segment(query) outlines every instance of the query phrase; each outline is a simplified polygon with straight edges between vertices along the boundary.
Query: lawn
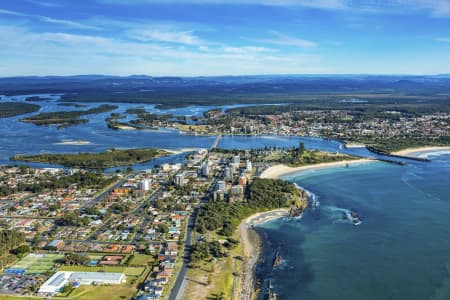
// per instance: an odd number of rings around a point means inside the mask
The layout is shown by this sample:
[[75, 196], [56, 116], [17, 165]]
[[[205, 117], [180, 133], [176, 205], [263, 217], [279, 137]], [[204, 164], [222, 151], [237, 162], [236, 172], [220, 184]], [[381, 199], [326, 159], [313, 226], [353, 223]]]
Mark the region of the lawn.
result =
[[24, 297], [26, 296], [22, 297], [6, 295], [1, 294], [0, 297], [1, 300], [35, 300], [38, 298], [28, 297]]
[[137, 291], [135, 284], [126, 283], [121, 285], [99, 286], [93, 286], [91, 285], [81, 286], [72, 292], [69, 297], [70, 299], [89, 300], [100, 300], [98, 299], [116, 300], [131, 299], [135, 295]]
[[26, 269], [26, 274], [40, 274], [45, 273], [52, 270], [54, 265], [63, 258], [63, 255], [53, 254], [38, 254], [31, 253], [22, 259], [10, 268], [21, 268]]
[[149, 263], [154, 263], [155, 260], [154, 260], [153, 256], [149, 255], [141, 254], [134, 254], [132, 258], [129, 262], [128, 264], [131, 265], [149, 266]]
[[149, 272], [149, 269], [142, 268], [124, 267], [125, 274], [129, 273], [131, 277], [131, 271], [143, 270], [142, 275], [133, 277], [131, 278], [127, 278], [127, 282], [120, 285], [100, 286], [93, 286], [91, 285], [81, 286], [73, 291], [69, 296], [69, 299], [86, 300], [100, 300], [98, 299], [116, 300], [131, 299], [138, 291], [137, 287], [145, 279]]

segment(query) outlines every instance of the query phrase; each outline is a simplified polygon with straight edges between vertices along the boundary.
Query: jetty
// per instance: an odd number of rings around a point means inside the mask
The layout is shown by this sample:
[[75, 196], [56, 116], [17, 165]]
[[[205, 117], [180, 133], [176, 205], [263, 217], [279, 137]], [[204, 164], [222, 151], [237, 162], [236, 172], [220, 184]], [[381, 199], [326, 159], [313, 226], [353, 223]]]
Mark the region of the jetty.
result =
[[[397, 155], [382, 151], [378, 150], [371, 146], [366, 146], [366, 149], [376, 154], [388, 157], [395, 158], [411, 160], [416, 161], [425, 162], [429, 162], [432, 161], [426, 158], [416, 157]], [[387, 160], [382, 160], [387, 162], [389, 160], [385, 159]], [[383, 159], [378, 159], [381, 160]]]

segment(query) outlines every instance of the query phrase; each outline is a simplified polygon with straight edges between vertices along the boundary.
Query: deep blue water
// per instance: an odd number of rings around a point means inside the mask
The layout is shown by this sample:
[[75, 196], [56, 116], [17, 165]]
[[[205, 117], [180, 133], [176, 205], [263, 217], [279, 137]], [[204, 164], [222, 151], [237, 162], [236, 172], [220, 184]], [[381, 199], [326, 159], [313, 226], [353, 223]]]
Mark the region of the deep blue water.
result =
[[[270, 279], [279, 299], [450, 299], [450, 154], [430, 156], [432, 163], [413, 163], [406, 166], [400, 166], [378, 162], [309, 172], [298, 175], [291, 175], [285, 178], [307, 189], [318, 204], [318, 208], [306, 210], [299, 220], [275, 220], [257, 227], [263, 238], [263, 260], [257, 269], [257, 275], [266, 281]], [[356, 211], [361, 217], [363, 224], [356, 226], [342, 219], [344, 210]], [[281, 267], [273, 269], [272, 265], [274, 254], [278, 248], [284, 261]]]

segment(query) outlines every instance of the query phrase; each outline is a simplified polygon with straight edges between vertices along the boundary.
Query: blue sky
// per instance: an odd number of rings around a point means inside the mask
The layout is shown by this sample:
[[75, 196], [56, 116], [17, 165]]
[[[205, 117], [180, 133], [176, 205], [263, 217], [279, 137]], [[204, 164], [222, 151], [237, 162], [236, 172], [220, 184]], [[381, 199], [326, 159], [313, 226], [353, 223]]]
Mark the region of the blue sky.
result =
[[128, 75], [132, 74], [193, 76], [200, 75], [290, 74], [426, 74], [450, 73], [450, 0], [160, 0], [1, 0], [0, 5], [0, 76], [97, 74]]

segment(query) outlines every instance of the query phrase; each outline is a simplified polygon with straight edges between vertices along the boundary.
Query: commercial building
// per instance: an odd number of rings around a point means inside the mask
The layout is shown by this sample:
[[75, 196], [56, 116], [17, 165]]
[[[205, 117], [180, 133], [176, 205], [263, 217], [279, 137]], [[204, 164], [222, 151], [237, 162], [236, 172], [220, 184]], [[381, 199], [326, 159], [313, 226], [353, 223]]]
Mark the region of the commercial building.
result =
[[140, 189], [143, 191], [149, 191], [151, 188], [151, 180], [149, 179], [143, 179], [140, 183]]
[[253, 163], [249, 160], [247, 160], [246, 163], [246, 172], [247, 172], [251, 173], [253, 169], [252, 164]]
[[226, 179], [231, 180], [233, 179], [234, 172], [233, 167], [226, 166], [224, 170], [224, 174]]
[[218, 181], [216, 186], [216, 190], [220, 190], [224, 192], [226, 191], [226, 182], [224, 181]]
[[183, 186], [184, 184], [184, 175], [182, 174], [177, 174], [175, 177], [175, 185], [178, 186]]
[[238, 170], [240, 165], [240, 157], [241, 156], [237, 155], [233, 157], [232, 162], [233, 165], [236, 170]]
[[210, 176], [211, 172], [211, 166], [209, 162], [210, 161], [205, 161], [204, 163], [203, 161], [202, 168], [202, 175], [206, 177]]
[[61, 291], [63, 287], [70, 283], [82, 285], [89, 285], [94, 283], [99, 284], [120, 284], [125, 281], [125, 275], [122, 273], [94, 272], [79, 272], [61, 271], [56, 273], [47, 280], [40, 288], [38, 293], [41, 295], [53, 295]]

